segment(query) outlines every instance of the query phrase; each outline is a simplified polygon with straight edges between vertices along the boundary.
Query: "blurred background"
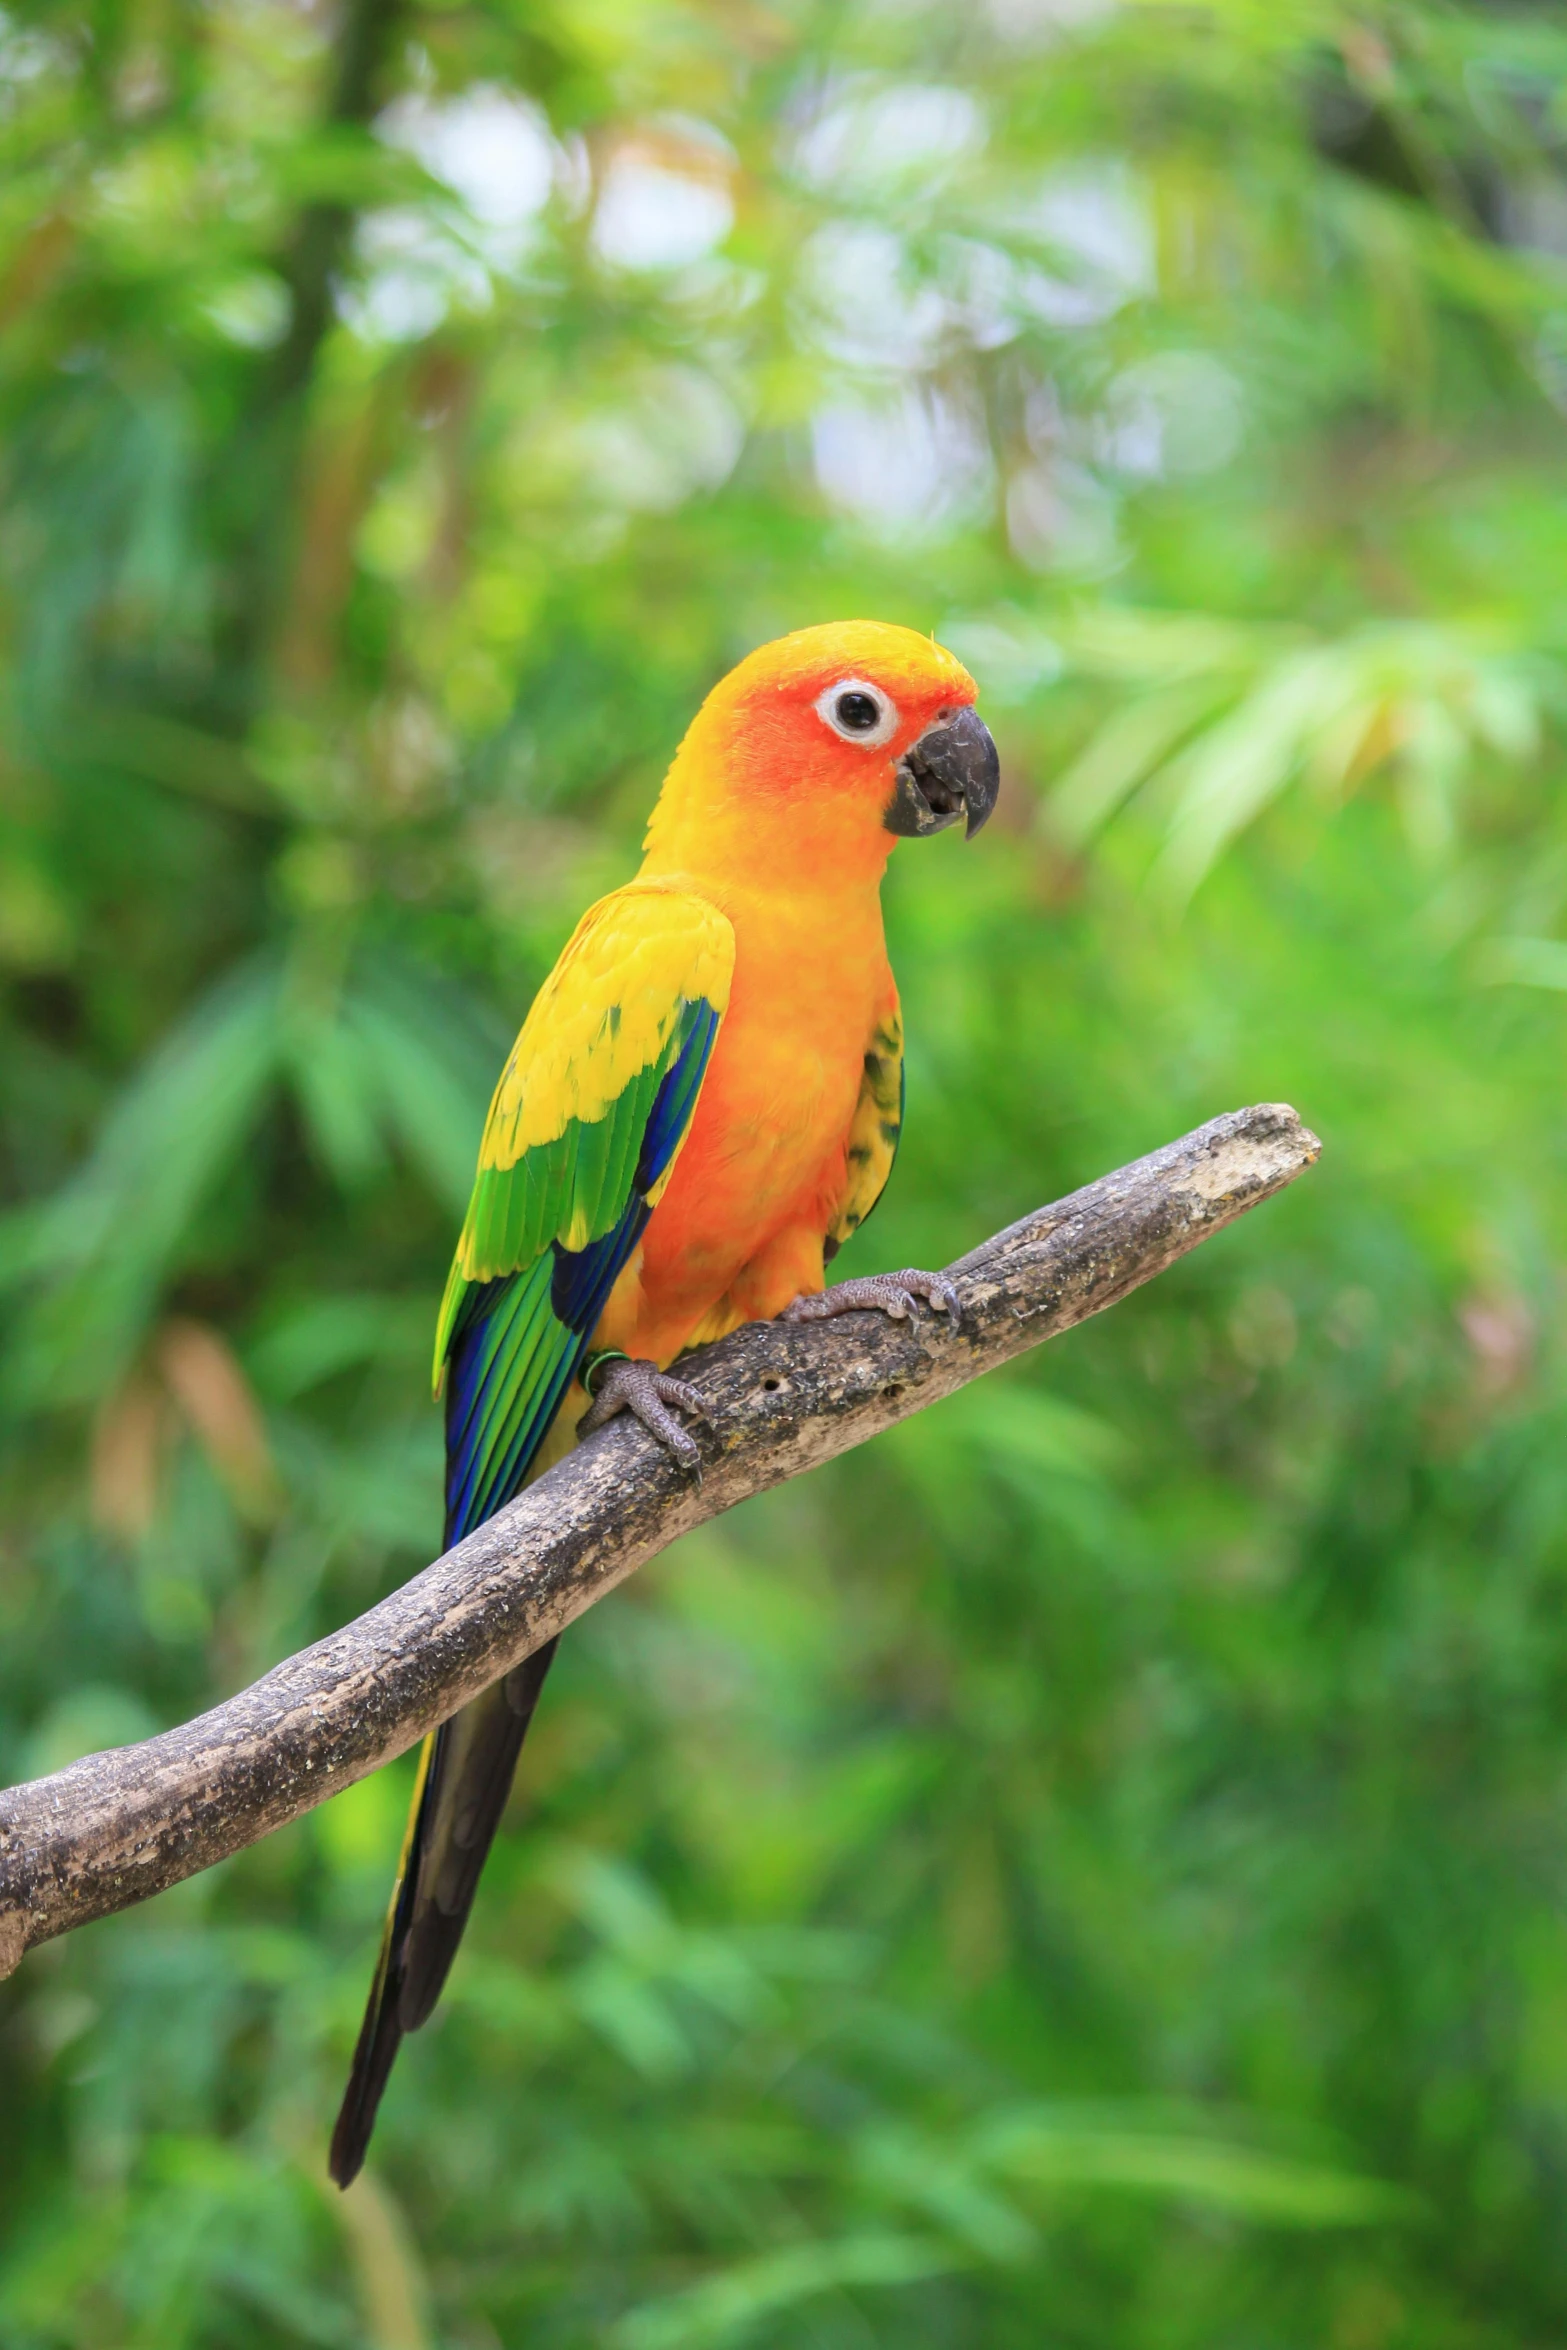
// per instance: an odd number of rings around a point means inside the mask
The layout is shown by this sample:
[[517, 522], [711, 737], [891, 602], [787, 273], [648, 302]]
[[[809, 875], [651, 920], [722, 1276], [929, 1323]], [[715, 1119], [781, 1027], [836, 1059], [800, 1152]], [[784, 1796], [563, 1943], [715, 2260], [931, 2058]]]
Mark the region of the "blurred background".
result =
[[447, 2001], [399, 2063], [365, 2181], [339, 2198], [323, 2165], [409, 1791], [407, 1762], [159, 1903], [38, 1951], [0, 1991], [0, 2339], [8, 2350], [1035, 2350], [1526, 2350], [1567, 2332], [1567, 1116], [1567, 433], [1567, 25], [1555, 8], [1411, 0], [975, 0], [966, 9], [864, 0], [6, 0], [0, 71], [0, 1779], [182, 1720], [409, 1576], [440, 1534], [428, 1340], [490, 1084], [530, 995], [588, 899], [629, 875], [661, 771], [702, 693], [748, 647], [796, 625], [861, 614], [932, 628], [975, 669], [1007, 774], [990, 831], [898, 853], [886, 894], [911, 1043], [907, 1135], [890, 1196], [844, 1269], [942, 1262], [1027, 1209], [1241, 1102], [1291, 1099], [1327, 1144], [1310, 1180], [1098, 1323], [680, 1546], [570, 1634]]

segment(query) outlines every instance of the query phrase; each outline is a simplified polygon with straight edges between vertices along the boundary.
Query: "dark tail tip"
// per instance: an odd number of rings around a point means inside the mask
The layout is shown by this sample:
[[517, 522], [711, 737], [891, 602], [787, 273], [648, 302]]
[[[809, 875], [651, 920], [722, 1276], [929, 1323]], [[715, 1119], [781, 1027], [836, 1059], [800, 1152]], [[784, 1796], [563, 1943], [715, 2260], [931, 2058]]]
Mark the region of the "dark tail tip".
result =
[[403, 2036], [395, 1987], [378, 1971], [361, 2029], [347, 2085], [332, 2136], [328, 2162], [330, 2176], [341, 2189], [346, 2189], [362, 2169], [382, 2095]]

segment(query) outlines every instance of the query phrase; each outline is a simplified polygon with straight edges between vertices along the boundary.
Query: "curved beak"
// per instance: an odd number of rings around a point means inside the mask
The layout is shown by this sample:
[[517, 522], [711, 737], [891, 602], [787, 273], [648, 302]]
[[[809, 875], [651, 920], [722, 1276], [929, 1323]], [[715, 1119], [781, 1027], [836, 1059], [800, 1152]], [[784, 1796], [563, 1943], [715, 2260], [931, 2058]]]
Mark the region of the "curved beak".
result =
[[966, 836], [972, 838], [983, 826], [996, 804], [1000, 781], [999, 756], [989, 731], [970, 706], [932, 723], [911, 745], [895, 769], [896, 789], [883, 817], [884, 828], [901, 837], [924, 837], [946, 828], [966, 814]]

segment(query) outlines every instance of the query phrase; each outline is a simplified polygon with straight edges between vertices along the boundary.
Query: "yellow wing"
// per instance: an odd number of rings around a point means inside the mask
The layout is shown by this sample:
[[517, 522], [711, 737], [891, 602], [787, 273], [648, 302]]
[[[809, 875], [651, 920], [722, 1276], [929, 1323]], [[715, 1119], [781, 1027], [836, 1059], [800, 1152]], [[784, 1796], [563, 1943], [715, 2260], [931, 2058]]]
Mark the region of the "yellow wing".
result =
[[718, 1020], [727, 1007], [735, 953], [733, 928], [718, 907], [695, 894], [635, 883], [590, 907], [535, 1000], [495, 1089], [481, 1144], [475, 1188], [460, 1236], [438, 1325], [435, 1366], [437, 1387], [469, 1290], [525, 1269], [553, 1245], [580, 1254], [611, 1232], [623, 1217], [639, 1170], [649, 1177], [648, 1208], [662, 1195], [685, 1137]]

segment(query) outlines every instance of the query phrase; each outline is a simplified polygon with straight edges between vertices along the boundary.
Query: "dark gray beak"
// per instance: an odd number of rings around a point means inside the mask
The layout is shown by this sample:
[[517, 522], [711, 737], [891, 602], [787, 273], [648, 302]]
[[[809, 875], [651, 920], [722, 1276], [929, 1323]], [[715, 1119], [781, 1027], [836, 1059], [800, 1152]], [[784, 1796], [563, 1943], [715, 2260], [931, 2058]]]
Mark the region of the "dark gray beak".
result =
[[967, 837], [972, 838], [986, 822], [996, 804], [1000, 779], [998, 752], [989, 731], [971, 707], [965, 707], [929, 726], [910, 747], [896, 767], [896, 790], [883, 818], [885, 829], [901, 837], [924, 837], [946, 828], [966, 814]]

